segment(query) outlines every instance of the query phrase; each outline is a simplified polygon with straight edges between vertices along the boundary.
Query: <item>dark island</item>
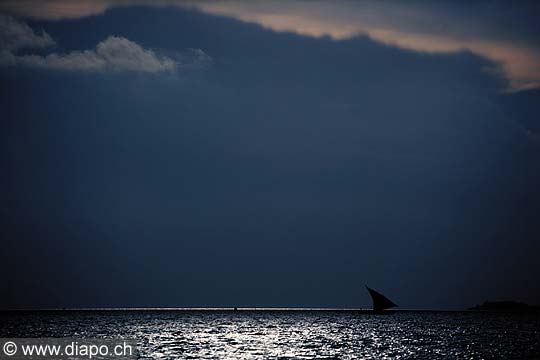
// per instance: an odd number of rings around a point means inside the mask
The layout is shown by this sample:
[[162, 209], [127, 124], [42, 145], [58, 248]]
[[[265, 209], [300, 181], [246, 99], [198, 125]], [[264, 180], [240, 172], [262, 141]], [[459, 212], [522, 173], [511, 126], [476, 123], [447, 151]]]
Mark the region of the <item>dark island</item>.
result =
[[530, 305], [525, 303], [512, 301], [486, 301], [481, 304], [468, 309], [469, 310], [481, 311], [498, 312], [517, 312], [536, 313], [540, 313], [540, 306]]

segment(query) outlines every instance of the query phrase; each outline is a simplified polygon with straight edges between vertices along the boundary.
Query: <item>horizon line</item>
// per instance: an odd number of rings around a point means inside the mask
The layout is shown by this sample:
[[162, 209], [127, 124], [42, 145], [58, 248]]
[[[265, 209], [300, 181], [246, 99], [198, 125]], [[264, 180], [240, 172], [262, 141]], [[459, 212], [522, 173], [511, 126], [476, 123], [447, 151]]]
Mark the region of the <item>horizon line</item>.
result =
[[[340, 311], [344, 312], [365, 311], [373, 311], [373, 308], [357, 308], [311, 307], [56, 307], [54, 308], [6, 308], [0, 309], [0, 311]], [[445, 308], [441, 309], [431, 308], [418, 309], [410, 308], [404, 308], [402, 309], [392, 309], [391, 312], [408, 312], [421, 311], [430, 312], [473, 311], [466, 308], [462, 309], [451, 309]]]

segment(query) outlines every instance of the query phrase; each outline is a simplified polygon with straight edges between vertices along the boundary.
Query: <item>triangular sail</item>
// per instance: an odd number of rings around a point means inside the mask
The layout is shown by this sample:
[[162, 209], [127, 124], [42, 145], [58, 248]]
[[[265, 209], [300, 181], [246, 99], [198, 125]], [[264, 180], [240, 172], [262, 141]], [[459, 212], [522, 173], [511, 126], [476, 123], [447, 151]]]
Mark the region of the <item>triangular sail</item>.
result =
[[393, 302], [380, 293], [366, 286], [366, 287], [370, 294], [372, 298], [373, 304], [373, 310], [380, 311], [390, 308], [398, 306]]

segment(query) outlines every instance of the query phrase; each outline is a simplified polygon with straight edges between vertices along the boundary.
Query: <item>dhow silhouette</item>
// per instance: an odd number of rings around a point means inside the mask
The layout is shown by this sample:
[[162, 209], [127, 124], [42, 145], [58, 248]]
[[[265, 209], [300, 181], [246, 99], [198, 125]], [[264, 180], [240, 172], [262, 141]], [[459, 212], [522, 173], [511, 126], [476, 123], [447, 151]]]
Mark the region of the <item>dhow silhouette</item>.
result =
[[365, 286], [369, 293], [372, 299], [373, 306], [372, 313], [379, 314], [387, 314], [394, 313], [394, 311], [388, 309], [399, 306], [382, 294], [371, 288], [366, 285]]

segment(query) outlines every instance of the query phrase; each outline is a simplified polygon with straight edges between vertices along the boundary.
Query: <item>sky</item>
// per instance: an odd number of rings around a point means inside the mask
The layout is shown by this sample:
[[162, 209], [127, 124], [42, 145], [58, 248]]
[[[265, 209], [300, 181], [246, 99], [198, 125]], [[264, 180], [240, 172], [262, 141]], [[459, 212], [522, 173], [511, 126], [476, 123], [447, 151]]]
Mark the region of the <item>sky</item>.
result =
[[477, 2], [313, 1], [259, 1], [7, 0], [0, 2], [0, 192], [2, 308], [123, 307], [370, 307], [364, 283], [382, 292], [403, 308], [461, 309], [489, 300], [513, 300], [540, 304], [540, 217], [540, 45], [539, 4], [532, 2], [481, 1]]

